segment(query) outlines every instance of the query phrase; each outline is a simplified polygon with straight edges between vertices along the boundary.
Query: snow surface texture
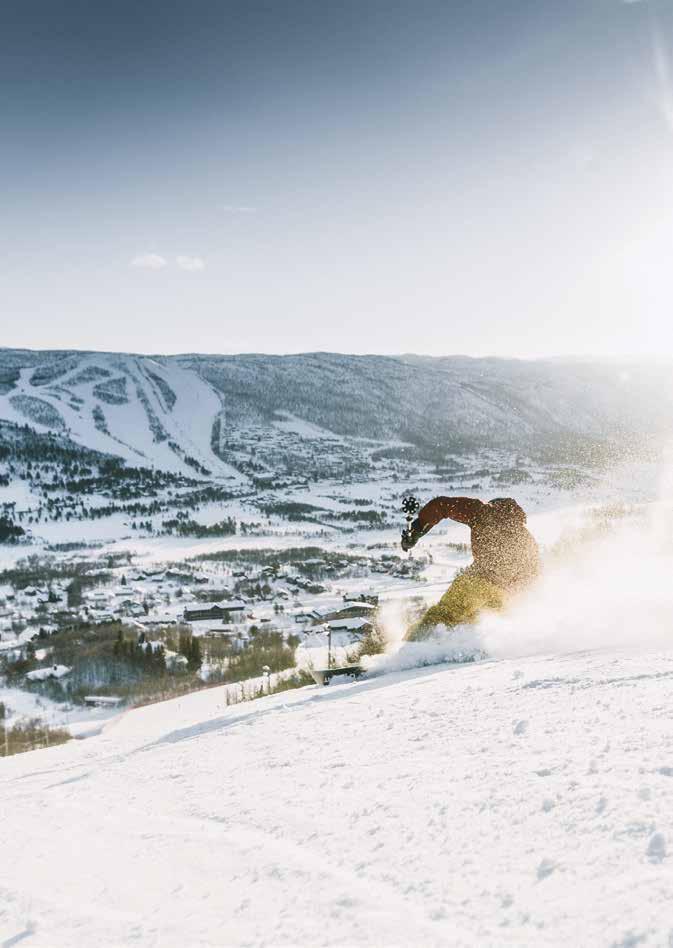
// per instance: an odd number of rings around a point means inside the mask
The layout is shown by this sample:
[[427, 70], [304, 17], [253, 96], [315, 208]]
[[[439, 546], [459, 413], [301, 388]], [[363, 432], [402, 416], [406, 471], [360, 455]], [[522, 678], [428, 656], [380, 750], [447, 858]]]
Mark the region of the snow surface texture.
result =
[[342, 945], [596, 945], [667, 944], [673, 933], [673, 878], [671, 874], [673, 743], [669, 695], [673, 673], [673, 653], [631, 650], [494, 662], [417, 670], [321, 689], [314, 687], [226, 709], [219, 688], [125, 714], [95, 738], [4, 760], [0, 772], [5, 813], [0, 888], [0, 940], [29, 946], [118, 945]]

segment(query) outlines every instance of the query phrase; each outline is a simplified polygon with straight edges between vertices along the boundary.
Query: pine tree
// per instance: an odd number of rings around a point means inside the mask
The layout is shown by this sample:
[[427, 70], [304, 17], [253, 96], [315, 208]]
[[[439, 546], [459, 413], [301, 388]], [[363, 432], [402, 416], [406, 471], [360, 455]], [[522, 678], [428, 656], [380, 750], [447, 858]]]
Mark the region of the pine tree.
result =
[[157, 674], [164, 674], [166, 670], [165, 657], [165, 650], [163, 645], [160, 645], [153, 653], [154, 669]]
[[183, 655], [189, 660], [191, 652], [191, 634], [187, 633], [181, 632], [179, 636], [178, 652]]
[[189, 669], [193, 671], [198, 671], [202, 663], [202, 656], [200, 643], [197, 637], [192, 636], [191, 643], [189, 649], [189, 653], [187, 656]]
[[121, 658], [123, 654], [124, 648], [124, 639], [122, 629], [118, 629], [117, 638], [113, 646], [113, 655], [117, 658]]

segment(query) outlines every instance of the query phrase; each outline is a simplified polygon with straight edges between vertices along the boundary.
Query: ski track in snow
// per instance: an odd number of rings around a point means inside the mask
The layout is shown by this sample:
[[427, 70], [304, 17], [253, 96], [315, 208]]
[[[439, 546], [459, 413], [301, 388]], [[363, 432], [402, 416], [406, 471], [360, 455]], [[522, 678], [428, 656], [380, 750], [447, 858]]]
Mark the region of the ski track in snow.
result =
[[673, 880], [669, 852], [673, 844], [673, 735], [670, 691], [673, 678], [673, 652], [591, 652], [419, 669], [322, 689], [313, 687], [227, 708], [219, 688], [122, 714], [94, 738], [4, 760], [0, 766], [3, 807], [3, 858], [0, 864], [0, 944], [34, 946], [111, 945], [191, 946], [626, 945], [667, 945], [673, 936]]
[[[52, 384], [31, 384], [35, 368], [22, 368], [15, 388], [0, 397], [0, 418], [19, 424], [30, 423], [37, 431], [48, 431], [47, 427], [21, 413], [12, 401], [17, 395], [37, 399], [59, 413], [70, 437], [83, 446], [122, 457], [132, 465], [156, 465], [162, 469], [192, 475], [195, 471], [170, 449], [169, 440], [174, 440], [189, 454], [194, 456], [217, 476], [225, 476], [238, 483], [243, 478], [213, 453], [210, 443], [213, 420], [221, 407], [221, 398], [212, 387], [193, 371], [176, 366], [169, 369], [155, 361], [134, 356], [103, 353], [76, 353], [76, 364]], [[119, 404], [101, 403], [94, 391], [101, 378], [81, 379], [82, 373], [93, 370], [108, 372], [108, 380], [123, 378], [128, 382], [127, 400]], [[168, 410], [147, 370], [164, 379], [176, 396], [175, 404]], [[91, 412], [95, 405], [101, 409], [105, 417], [108, 433], [97, 428]], [[165, 438], [157, 442], [148, 413], [149, 408], [165, 431]], [[73, 394], [82, 400], [80, 405], [72, 402]]]

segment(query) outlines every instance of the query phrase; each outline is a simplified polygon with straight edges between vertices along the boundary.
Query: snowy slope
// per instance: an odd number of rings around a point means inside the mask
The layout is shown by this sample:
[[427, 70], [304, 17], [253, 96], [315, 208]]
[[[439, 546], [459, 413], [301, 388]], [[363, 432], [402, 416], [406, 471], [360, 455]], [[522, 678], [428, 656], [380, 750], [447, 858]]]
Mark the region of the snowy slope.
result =
[[219, 688], [128, 713], [88, 740], [8, 759], [0, 765], [4, 856], [0, 864], [0, 941], [24, 946], [123, 945], [199, 946], [434, 945], [667, 945], [673, 936], [673, 809], [673, 731], [670, 706], [673, 651], [593, 651], [417, 670], [321, 690], [313, 687], [226, 709]]
[[222, 407], [222, 397], [195, 373], [173, 364], [170, 369], [150, 358], [102, 353], [62, 354], [60, 360], [47, 361], [42, 365], [20, 368], [12, 387], [0, 392], [0, 418], [19, 424], [28, 423], [38, 431], [62, 431], [82, 446], [121, 457], [133, 465], [153, 466], [182, 473], [194, 473], [194, 468], [183, 461], [186, 454], [215, 474], [238, 478], [236, 472], [216, 456], [211, 449], [211, 434], [214, 420]]

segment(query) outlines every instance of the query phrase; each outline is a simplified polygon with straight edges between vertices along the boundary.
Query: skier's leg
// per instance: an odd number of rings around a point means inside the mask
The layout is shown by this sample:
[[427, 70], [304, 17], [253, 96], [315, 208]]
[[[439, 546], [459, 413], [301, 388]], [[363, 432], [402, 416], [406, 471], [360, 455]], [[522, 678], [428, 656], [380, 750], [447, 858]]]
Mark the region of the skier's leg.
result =
[[418, 622], [411, 627], [406, 637], [406, 641], [417, 641], [428, 637], [437, 625], [442, 625], [449, 627], [475, 621], [482, 609], [499, 609], [504, 605], [505, 594], [503, 590], [474, 572], [467, 570], [458, 575], [437, 604], [429, 608]]

